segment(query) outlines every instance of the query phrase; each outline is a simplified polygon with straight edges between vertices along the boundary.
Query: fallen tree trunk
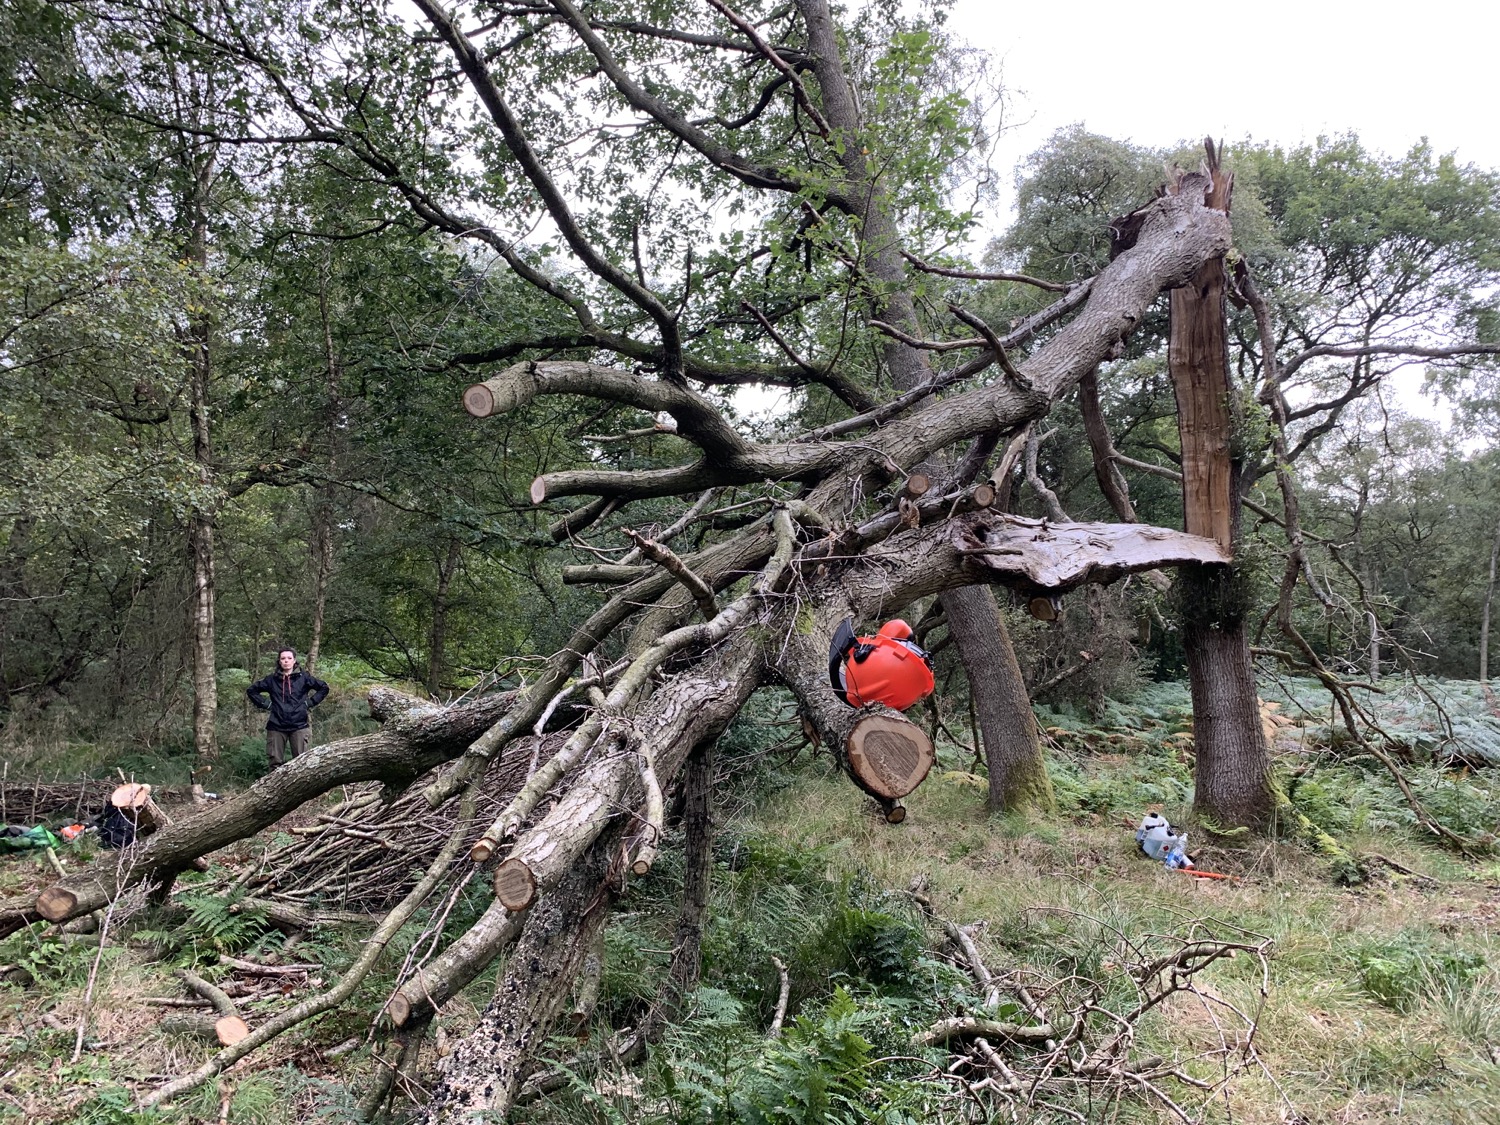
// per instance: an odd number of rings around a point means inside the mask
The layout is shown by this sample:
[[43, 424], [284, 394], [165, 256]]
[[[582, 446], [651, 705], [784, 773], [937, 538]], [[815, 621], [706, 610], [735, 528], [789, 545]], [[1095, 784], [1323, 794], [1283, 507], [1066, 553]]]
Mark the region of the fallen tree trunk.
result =
[[[630, 753], [619, 752], [581, 768], [554, 809], [518, 840], [511, 857], [524, 862], [538, 885], [518, 943], [496, 995], [473, 1033], [461, 1041], [444, 1067], [443, 1078], [423, 1119], [434, 1123], [459, 1122], [481, 1112], [503, 1119], [518, 1093], [532, 1050], [550, 1034], [567, 993], [566, 982], [591, 945], [592, 926], [603, 924], [603, 914], [628, 870], [623, 845], [631, 824], [620, 812], [641, 807], [640, 776]], [[694, 747], [718, 737], [760, 681], [761, 648], [767, 638], [764, 619], [727, 637], [715, 652], [695, 654], [695, 667], [670, 678], [636, 714], [634, 727], [649, 741], [656, 770], [667, 785], [675, 783]], [[485, 965], [472, 963], [447, 968], [446, 976], [476, 975]], [[490, 925], [497, 934], [507, 929], [496, 913]], [[472, 950], [493, 956], [494, 942]]]
[[425, 1125], [467, 1125], [477, 1119], [503, 1121], [519, 1092], [535, 1049], [547, 1040], [569, 994], [568, 985], [602, 929], [617, 890], [611, 859], [618, 849], [618, 831], [595, 841], [533, 912], [494, 996], [473, 1032], [459, 1041], [439, 1066], [440, 1080], [421, 1118]]
[[30, 920], [64, 921], [103, 907], [126, 888], [144, 883], [166, 884], [199, 857], [260, 831], [296, 808], [340, 785], [379, 780], [391, 787], [405, 787], [435, 765], [458, 756], [511, 705], [511, 694], [489, 695], [450, 709], [412, 701], [378, 688], [372, 693], [372, 713], [387, 718], [384, 730], [319, 746], [261, 779], [239, 796], [204, 807], [132, 846], [122, 863], [112, 856], [46, 888], [36, 899], [35, 914], [15, 912], [0, 917], [0, 934], [8, 933]]

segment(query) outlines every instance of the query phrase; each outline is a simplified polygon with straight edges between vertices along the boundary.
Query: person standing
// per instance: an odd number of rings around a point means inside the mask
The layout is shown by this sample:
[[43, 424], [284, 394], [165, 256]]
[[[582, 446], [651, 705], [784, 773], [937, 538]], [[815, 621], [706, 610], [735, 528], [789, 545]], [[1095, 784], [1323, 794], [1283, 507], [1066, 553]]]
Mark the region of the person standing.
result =
[[284, 648], [279, 651], [276, 671], [250, 685], [246, 691], [247, 698], [257, 709], [270, 712], [267, 724], [267, 753], [274, 769], [307, 750], [310, 732], [309, 712], [327, 697], [329, 685], [299, 668], [294, 649]]

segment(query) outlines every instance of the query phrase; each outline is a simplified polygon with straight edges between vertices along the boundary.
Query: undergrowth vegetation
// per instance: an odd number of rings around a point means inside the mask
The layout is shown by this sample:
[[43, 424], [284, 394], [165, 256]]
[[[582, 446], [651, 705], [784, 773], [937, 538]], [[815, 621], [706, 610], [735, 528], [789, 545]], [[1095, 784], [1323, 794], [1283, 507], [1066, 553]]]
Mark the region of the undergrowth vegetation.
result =
[[[719, 776], [744, 804], [720, 807], [699, 986], [642, 1064], [619, 1063], [610, 1052], [621, 1030], [639, 1026], [665, 986], [683, 873], [681, 850], [666, 848], [648, 876], [630, 886], [607, 928], [601, 995], [583, 1039], [558, 1038], [546, 1052], [560, 1078], [514, 1113], [530, 1125], [970, 1122], [1010, 1103], [1025, 1122], [1181, 1120], [1156, 1098], [1055, 1082], [1034, 1097], [979, 1095], [949, 1048], [919, 1045], [915, 1038], [945, 1018], [971, 1016], [1031, 1024], [1019, 985], [1057, 1013], [1084, 1004], [1120, 1019], [1141, 1002], [1140, 961], [1197, 938], [1273, 942], [1265, 974], [1252, 954], [1218, 960], [1200, 972], [1196, 992], [1168, 996], [1138, 1018], [1134, 1054], [1176, 1060], [1181, 1076], [1166, 1087], [1192, 1121], [1497, 1122], [1500, 1112], [1500, 861], [1441, 850], [1424, 837], [1389, 771], [1339, 738], [1308, 684], [1266, 685], [1280, 784], [1291, 805], [1359, 857], [1362, 883], [1341, 886], [1326, 860], [1293, 841], [1193, 840], [1199, 866], [1234, 878], [1195, 880], [1144, 859], [1131, 830], [1148, 807], [1179, 820], [1191, 804], [1191, 719], [1184, 687], [1146, 684], [1126, 703], [1107, 699], [1091, 713], [1061, 706], [1038, 709], [1060, 811], [1046, 820], [985, 816], [985, 784], [964, 748], [946, 742], [904, 825], [886, 825], [823, 756], [799, 749], [782, 699], [763, 692], [720, 746]], [[209, 1048], [160, 1026], [181, 969], [239, 989], [239, 1006], [252, 1026], [300, 996], [332, 983], [357, 954], [363, 928], [342, 922], [290, 937], [252, 901], [223, 889], [260, 851], [292, 839], [295, 819], [216, 858], [216, 871], [187, 876], [164, 908], [131, 895], [114, 906], [102, 953], [96, 935], [23, 930], [0, 944], [0, 1028], [5, 1035], [0, 1120], [98, 1123], [259, 1122], [352, 1121], [386, 1030], [346, 1013], [379, 1008], [401, 964], [424, 954], [435, 926], [457, 934], [487, 905], [485, 880], [470, 882], [442, 917], [417, 916], [353, 1005], [280, 1041], [263, 1062], [155, 1112], [133, 1109], [136, 1084], [192, 1069]], [[1450, 720], [1398, 693], [1370, 705], [1410, 740], [1401, 757], [1414, 792], [1436, 817], [1472, 836], [1493, 835], [1500, 826], [1500, 784], [1491, 770], [1471, 768], [1462, 729], [1493, 730], [1491, 713], [1464, 703], [1449, 689]], [[442, 1011], [417, 1076], [430, 1073], [444, 1042], [472, 1028], [494, 982], [494, 969]], [[1001, 986], [993, 1003], [945, 935], [943, 922], [964, 925]], [[46, 879], [45, 860], [21, 854], [0, 868], [0, 893], [12, 893]], [[304, 973], [248, 984], [229, 958], [312, 966]], [[1009, 1046], [1010, 1065], [1023, 1067], [1036, 1048]]]
[[[38, 708], [15, 707], [0, 714], [0, 755], [11, 778], [43, 779], [116, 776], [118, 772], [165, 786], [185, 786], [195, 765], [193, 735], [189, 719], [165, 700], [159, 712], [145, 707], [102, 716], [61, 696]], [[258, 778], [268, 770], [264, 731], [266, 716], [249, 705], [244, 692], [254, 677], [243, 668], [221, 668], [218, 677], [218, 760], [207, 788], [235, 788]], [[313, 712], [312, 737], [317, 744], [368, 732], [378, 727], [369, 717], [365, 697], [370, 683], [383, 679], [360, 660], [327, 658], [318, 665], [318, 674], [331, 685], [330, 696]]]

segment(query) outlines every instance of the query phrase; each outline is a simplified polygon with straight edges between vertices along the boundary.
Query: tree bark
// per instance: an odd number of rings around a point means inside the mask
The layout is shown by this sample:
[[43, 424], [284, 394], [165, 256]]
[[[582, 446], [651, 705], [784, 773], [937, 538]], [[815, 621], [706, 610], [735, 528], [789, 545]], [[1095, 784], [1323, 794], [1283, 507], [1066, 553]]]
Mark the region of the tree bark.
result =
[[[315, 571], [312, 630], [306, 661], [308, 672], [314, 672], [320, 654], [325, 622], [328, 588], [335, 560], [335, 533], [334, 490], [330, 485], [318, 489], [313, 516], [313, 550]], [[320, 268], [319, 291], [319, 312], [323, 336], [325, 379], [325, 429], [327, 441], [327, 471], [329, 480], [338, 480], [343, 443], [343, 411], [341, 385], [342, 368], [333, 337], [329, 291], [330, 285], [329, 262], [326, 257]]]
[[[1184, 600], [1183, 637], [1188, 659], [1196, 752], [1194, 814], [1212, 827], [1249, 827], [1260, 832], [1270, 827], [1275, 806], [1245, 614], [1238, 604], [1238, 579], [1224, 567], [1184, 567], [1179, 574], [1184, 599], [1199, 599], [1196, 603]], [[1222, 599], [1222, 612], [1215, 613], [1214, 597]]]
[[15, 517], [11, 525], [3, 557], [0, 561], [0, 705], [8, 704], [11, 692], [13, 669], [7, 664], [7, 655], [14, 651], [13, 626], [17, 606], [27, 598], [25, 567], [34, 517], [24, 514]]
[[305, 665], [308, 673], [314, 673], [320, 656], [325, 624], [328, 588], [333, 568], [334, 554], [334, 514], [330, 490], [320, 490], [313, 514], [312, 550], [315, 570], [313, 609], [310, 638]]
[[513, 943], [520, 932], [526, 916], [508, 911], [498, 899], [491, 903], [483, 915], [440, 954], [406, 981], [388, 1001], [387, 1012], [395, 1026], [404, 1026], [416, 1019], [427, 1018], [471, 983], [499, 954]]
[[714, 828], [712, 806], [715, 746], [706, 742], [689, 760], [684, 776], [682, 818], [684, 833], [685, 868], [682, 898], [674, 935], [667, 989], [649, 1017], [648, 1036], [652, 1036], [663, 1024], [678, 1019], [685, 998], [697, 987], [701, 969], [701, 951], [704, 923], [712, 881]]
[[1482, 611], [1479, 641], [1479, 681], [1487, 684], [1489, 676], [1489, 662], [1488, 657], [1491, 616], [1497, 582], [1497, 569], [1500, 569], [1500, 524], [1497, 525], [1490, 558], [1488, 578]]
[[[189, 413], [194, 459], [198, 469], [199, 485], [205, 494], [189, 513], [188, 539], [192, 579], [190, 616], [195, 764], [193, 772], [195, 800], [202, 800], [202, 782], [217, 762], [218, 750], [216, 729], [217, 695], [215, 620], [214, 503], [207, 498], [216, 487], [210, 419], [212, 363], [210, 318], [205, 312], [190, 316], [186, 342], [189, 373]], [[187, 203], [191, 232], [185, 256], [202, 278], [207, 272], [209, 192], [214, 179], [215, 157], [213, 150], [196, 155], [191, 195]]]
[[610, 873], [610, 859], [618, 843], [618, 831], [601, 837], [566, 872], [562, 880], [532, 912], [492, 1000], [485, 1009], [475, 1030], [457, 1043], [452, 1053], [439, 1064], [440, 1080], [420, 1119], [427, 1125], [471, 1125], [477, 1119], [503, 1121], [513, 1105], [535, 1051], [546, 1041], [568, 996], [569, 985], [603, 927], [617, 891]]
[[1128, 485], [1115, 460], [1117, 452], [1114, 446], [1100, 402], [1097, 371], [1092, 371], [1079, 381], [1079, 404], [1086, 435], [1091, 448], [1095, 477], [1102, 493], [1119, 519], [1124, 522], [1136, 522], [1137, 517], [1129, 495]]
[[[1264, 830], [1271, 825], [1275, 803], [1250, 651], [1243, 579], [1232, 567], [1185, 567], [1180, 574], [1184, 637], [1195, 720], [1195, 814], [1210, 825]], [[1232, 554], [1239, 537], [1239, 466], [1232, 452], [1231, 408], [1235, 391], [1230, 378], [1226, 310], [1227, 279], [1222, 254], [1201, 263], [1186, 285], [1170, 291], [1169, 370], [1177, 397], [1182, 455], [1184, 525], [1189, 534], [1211, 538]], [[1206, 206], [1229, 212], [1233, 177], [1219, 169], [1216, 152], [1209, 144], [1206, 172], [1182, 175], [1168, 190], [1173, 193], [1205, 191]]]
[[1039, 748], [1039, 734], [1020, 668], [993, 592], [986, 587], [970, 587], [945, 594], [942, 599], [950, 633], [958, 646], [961, 659], [970, 676], [987, 681], [988, 690], [976, 691], [971, 677], [971, 691], [979, 717], [983, 748], [988, 770], [988, 802], [991, 812], [1031, 809], [1050, 810], [1056, 807], [1053, 792]]
[[428, 654], [427, 687], [429, 694], [435, 697], [439, 693], [446, 670], [445, 652], [447, 616], [449, 605], [449, 591], [461, 558], [461, 541], [454, 537], [449, 539], [445, 554], [439, 558], [437, 569], [438, 580], [433, 603], [431, 627], [429, 635]]

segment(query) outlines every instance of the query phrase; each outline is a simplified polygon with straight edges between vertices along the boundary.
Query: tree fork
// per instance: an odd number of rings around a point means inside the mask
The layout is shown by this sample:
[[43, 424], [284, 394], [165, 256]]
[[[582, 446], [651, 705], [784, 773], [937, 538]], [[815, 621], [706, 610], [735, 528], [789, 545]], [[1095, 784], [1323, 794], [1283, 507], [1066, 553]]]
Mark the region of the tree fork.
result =
[[[424, 798], [433, 809], [444, 803], [487, 766], [488, 759], [539, 719], [582, 662], [615, 629], [639, 608], [640, 603], [654, 601], [671, 588], [675, 580], [664, 571], [656, 570], [623, 588], [572, 634], [567, 645], [552, 657], [545, 672], [535, 684], [517, 695], [514, 706], [471, 742], [458, 762], [423, 791]], [[690, 559], [697, 572], [717, 579], [740, 569], [765, 556], [757, 540], [740, 537], [704, 550]]]
[[[777, 533], [778, 548], [752, 590], [715, 615], [708, 623], [678, 629], [658, 639], [634, 659], [593, 713], [555, 756], [538, 769], [489, 827], [470, 855], [476, 859], [488, 858], [498, 843], [514, 832], [531, 813], [539, 802], [602, 736], [606, 742], [619, 742], [622, 736], [606, 727], [632, 703], [652, 673], [675, 654], [692, 647], [703, 648], [728, 636], [757, 604], [765, 586], [777, 580], [789, 561], [793, 545], [790, 515], [779, 509], [771, 517]], [[643, 771], [643, 781], [648, 788], [657, 783], [654, 770]], [[650, 749], [644, 746], [640, 750], [650, 764]]]

